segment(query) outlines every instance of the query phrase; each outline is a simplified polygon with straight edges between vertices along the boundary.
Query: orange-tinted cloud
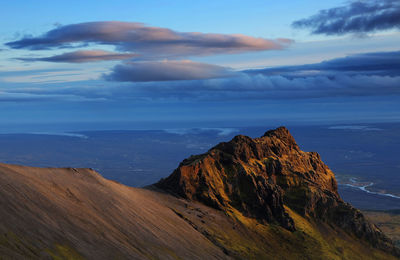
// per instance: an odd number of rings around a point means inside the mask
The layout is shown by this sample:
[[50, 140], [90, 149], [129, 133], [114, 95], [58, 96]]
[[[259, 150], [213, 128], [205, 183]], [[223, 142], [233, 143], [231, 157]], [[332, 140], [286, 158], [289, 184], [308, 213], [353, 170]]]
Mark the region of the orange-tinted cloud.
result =
[[80, 51], [69, 52], [58, 55], [48, 57], [36, 58], [18, 58], [19, 60], [28, 61], [38, 61], [57, 62], [76, 63], [93, 62], [97, 61], [118, 60], [122, 60], [131, 58], [138, 55], [131, 53], [121, 53], [111, 52], [100, 50], [82, 50]]
[[42, 36], [34, 37], [29, 36], [16, 41], [6, 43], [10, 48], [21, 49], [40, 50], [57, 48], [74, 47], [89, 44], [94, 44], [113, 45], [119, 50], [143, 54], [147, 57], [164, 58], [172, 57], [195, 56], [220, 54], [239, 53], [253, 51], [259, 51], [283, 49], [292, 42], [290, 39], [271, 39], [259, 38], [238, 34], [217, 34], [194, 32], [179, 32], [165, 28], [147, 26], [141, 23], [110, 21], [93, 22], [74, 24], [61, 26], [49, 31]]

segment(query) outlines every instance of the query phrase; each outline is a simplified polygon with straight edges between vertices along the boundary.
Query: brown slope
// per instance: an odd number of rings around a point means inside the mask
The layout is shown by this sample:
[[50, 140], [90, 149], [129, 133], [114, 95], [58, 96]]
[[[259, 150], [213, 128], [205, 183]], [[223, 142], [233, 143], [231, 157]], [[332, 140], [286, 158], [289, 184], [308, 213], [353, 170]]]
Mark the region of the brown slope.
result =
[[312, 152], [304, 152], [300, 150], [294, 139], [286, 128], [282, 127], [266, 132], [262, 137], [253, 139], [246, 136], [236, 136], [232, 141], [220, 144], [211, 149], [207, 153], [184, 160], [176, 170], [167, 178], [156, 184], [160, 188], [166, 190], [184, 198], [201, 202], [230, 214], [236, 210], [248, 217], [254, 217], [261, 223], [276, 223], [291, 231], [296, 230], [296, 226], [286, 207], [293, 210], [304, 217], [309, 217], [313, 221], [326, 223], [357, 237], [377, 248], [399, 255], [399, 250], [395, 248], [392, 242], [374, 225], [368, 222], [361, 212], [342, 200], [338, 194], [336, 181], [333, 173], [321, 160], [319, 154]]
[[131, 188], [102, 178], [99, 174], [89, 169], [73, 169], [37, 168], [0, 164], [0, 259], [45, 258], [54, 255], [64, 255], [94, 259], [227, 259], [225, 254], [167, 206], [160, 203], [162, 195], [148, 190]]

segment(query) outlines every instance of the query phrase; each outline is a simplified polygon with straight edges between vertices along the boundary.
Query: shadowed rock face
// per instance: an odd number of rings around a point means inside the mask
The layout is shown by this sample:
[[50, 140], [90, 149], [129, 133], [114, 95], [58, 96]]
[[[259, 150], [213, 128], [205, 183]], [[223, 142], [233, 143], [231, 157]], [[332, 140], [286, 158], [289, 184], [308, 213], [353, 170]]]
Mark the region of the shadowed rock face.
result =
[[340, 227], [347, 232], [361, 238], [376, 247], [391, 251], [396, 251], [391, 241], [385, 237], [375, 225], [369, 223], [360, 212], [349, 204], [342, 201], [337, 191], [337, 185], [333, 172], [322, 162], [318, 153], [301, 151], [293, 137], [285, 127], [281, 127], [274, 130], [268, 131], [262, 137], [253, 139], [246, 136], [238, 135], [229, 142], [220, 143], [205, 154], [190, 157], [182, 162], [179, 166], [169, 177], [158, 182], [156, 186], [189, 200], [195, 200], [228, 213], [236, 209], [246, 216], [255, 218], [262, 223], [276, 223], [289, 230], [294, 231], [296, 227], [285, 206], [304, 216]]

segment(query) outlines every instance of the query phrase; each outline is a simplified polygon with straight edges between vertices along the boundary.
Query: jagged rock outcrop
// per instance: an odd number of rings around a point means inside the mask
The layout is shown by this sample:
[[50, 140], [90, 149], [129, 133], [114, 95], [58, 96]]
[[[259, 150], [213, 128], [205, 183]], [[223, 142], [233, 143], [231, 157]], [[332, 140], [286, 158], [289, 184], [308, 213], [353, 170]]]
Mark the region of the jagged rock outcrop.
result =
[[156, 186], [186, 199], [198, 201], [228, 213], [233, 210], [237, 210], [246, 216], [255, 218], [262, 223], [276, 223], [291, 231], [297, 229], [292, 218], [284, 207], [288, 207], [303, 216], [335, 226], [365, 241], [369, 242], [372, 246], [399, 254], [398, 250], [394, 247], [392, 243], [377, 227], [366, 220], [361, 212], [342, 200], [337, 191], [337, 184], [333, 173], [322, 161], [318, 153], [301, 151], [293, 137], [285, 127], [281, 127], [274, 130], [268, 131], [262, 137], [253, 139], [246, 136], [238, 135], [229, 142], [220, 143], [205, 154], [190, 157], [182, 162], [179, 166], [169, 177], [158, 182]]

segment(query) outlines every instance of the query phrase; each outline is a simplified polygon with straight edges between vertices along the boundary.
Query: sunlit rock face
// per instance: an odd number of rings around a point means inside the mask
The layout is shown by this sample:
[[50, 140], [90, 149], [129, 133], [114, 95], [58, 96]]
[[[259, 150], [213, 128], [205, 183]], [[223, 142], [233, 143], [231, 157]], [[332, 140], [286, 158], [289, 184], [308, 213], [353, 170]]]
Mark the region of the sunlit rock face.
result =
[[341, 199], [337, 191], [337, 185], [334, 174], [322, 161], [318, 153], [301, 151], [293, 137], [285, 127], [281, 127], [274, 130], [268, 131], [260, 138], [251, 138], [246, 136], [238, 135], [228, 142], [222, 142], [204, 154], [190, 157], [182, 162], [179, 166], [169, 177], [158, 182], [156, 186], [187, 199], [201, 202], [230, 214], [236, 210], [246, 216], [255, 218], [262, 223], [276, 223], [289, 230], [296, 230], [295, 223], [285, 207], [289, 208], [304, 216], [318, 221], [327, 222], [342, 228], [347, 232], [355, 235], [368, 241], [379, 248], [392, 248], [391, 244], [381, 232], [373, 225], [369, 223], [359, 211]]

